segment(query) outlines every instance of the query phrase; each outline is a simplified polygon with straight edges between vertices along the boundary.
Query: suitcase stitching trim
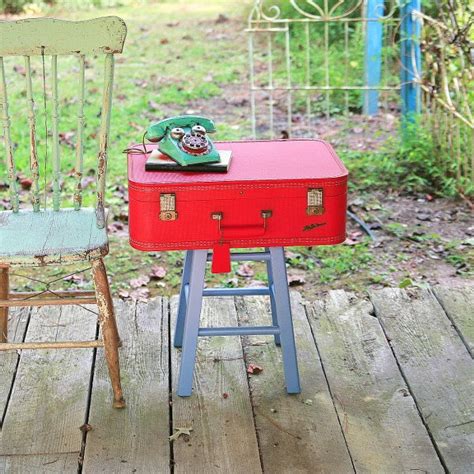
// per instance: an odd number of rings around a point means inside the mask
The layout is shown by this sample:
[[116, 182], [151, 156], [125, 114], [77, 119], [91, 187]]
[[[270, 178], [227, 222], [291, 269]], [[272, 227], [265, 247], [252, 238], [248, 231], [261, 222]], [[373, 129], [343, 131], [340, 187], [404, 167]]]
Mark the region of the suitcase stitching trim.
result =
[[322, 181], [300, 182], [293, 182], [278, 184], [232, 184], [226, 185], [222, 184], [216, 185], [212, 183], [205, 185], [192, 185], [188, 186], [184, 185], [174, 185], [170, 183], [156, 184], [141, 184], [129, 180], [129, 189], [130, 189], [140, 192], [154, 192], [158, 190], [169, 189], [176, 191], [184, 191], [188, 190], [195, 191], [229, 190], [242, 189], [258, 189], [289, 188], [287, 187], [295, 188], [299, 187], [303, 188], [313, 186], [334, 187], [346, 184], [346, 180], [342, 180], [338, 182], [332, 180], [328, 182]]
[[[296, 243], [307, 244], [314, 244], [315, 242], [326, 243], [331, 244], [329, 243], [339, 242], [347, 236], [343, 233], [342, 235], [333, 237], [326, 237], [307, 239], [298, 238], [278, 239], [231, 239], [230, 242], [241, 244], [246, 244], [249, 242], [260, 244], [276, 243], [280, 246], [285, 246], [282, 242], [288, 241], [292, 244]], [[174, 247], [178, 250], [182, 250], [182, 247], [187, 247], [195, 245], [205, 246], [210, 248], [216, 244], [216, 240], [194, 241], [187, 241], [159, 243], [149, 243], [140, 241], [130, 238], [130, 243], [133, 244], [150, 249], [155, 248], [165, 248]]]

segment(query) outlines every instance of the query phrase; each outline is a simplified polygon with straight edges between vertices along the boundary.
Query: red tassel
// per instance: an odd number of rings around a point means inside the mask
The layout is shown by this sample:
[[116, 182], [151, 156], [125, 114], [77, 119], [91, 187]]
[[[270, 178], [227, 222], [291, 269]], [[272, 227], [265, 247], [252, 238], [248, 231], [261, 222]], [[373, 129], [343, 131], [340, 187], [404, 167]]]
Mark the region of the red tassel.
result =
[[211, 269], [212, 273], [229, 273], [231, 270], [230, 247], [229, 243], [218, 243], [213, 248], [213, 253], [212, 264]]

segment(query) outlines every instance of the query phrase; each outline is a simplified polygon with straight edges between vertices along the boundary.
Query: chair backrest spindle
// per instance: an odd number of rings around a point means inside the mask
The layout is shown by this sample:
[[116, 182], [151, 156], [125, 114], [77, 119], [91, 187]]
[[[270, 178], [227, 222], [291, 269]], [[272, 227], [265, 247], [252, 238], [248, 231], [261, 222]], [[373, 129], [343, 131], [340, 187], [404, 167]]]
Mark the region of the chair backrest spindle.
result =
[[8, 100], [6, 79], [5, 74], [4, 61], [2, 56], [0, 56], [0, 82], [2, 106], [2, 118], [4, 133], [4, 137], [6, 153], [6, 164], [8, 172], [9, 187], [10, 193], [10, 199], [13, 212], [19, 212], [19, 198], [16, 180], [16, 170], [14, 161], [13, 150], [10, 127], [11, 127], [8, 106]]
[[59, 136], [59, 109], [58, 86], [57, 55], [52, 55], [51, 61], [52, 89], [52, 156], [53, 178], [53, 209], [57, 212], [60, 208], [60, 159]]
[[[43, 68], [43, 80], [45, 80], [44, 61], [46, 55], [51, 57], [50, 83], [51, 87], [51, 132], [53, 209], [58, 212], [61, 203], [60, 134], [60, 104], [58, 86], [58, 56], [71, 55], [79, 58], [79, 87], [75, 154], [73, 204], [77, 211], [82, 207], [82, 184], [84, 161], [85, 107], [85, 55], [105, 55], [105, 69], [99, 137], [99, 149], [97, 167], [97, 200], [96, 204], [97, 224], [100, 228], [105, 226], [105, 195], [107, 162], [114, 68], [114, 54], [122, 52], [126, 34], [126, 26], [122, 19], [111, 16], [82, 21], [67, 21], [50, 18], [41, 18], [0, 22], [0, 99], [2, 106], [2, 113], [0, 119], [3, 123], [7, 166], [11, 200], [11, 206], [14, 212], [19, 211], [19, 200], [17, 184], [7, 96], [7, 85], [3, 58], [11, 56], [23, 56], [25, 61], [26, 95], [28, 101], [27, 114], [29, 133], [30, 170], [32, 175], [32, 201], [34, 211], [40, 211], [40, 166], [38, 154], [39, 145], [37, 121], [33, 94], [31, 56], [42, 56]], [[48, 135], [47, 108], [45, 104], [45, 170], [47, 169]], [[43, 98], [46, 103], [46, 89]], [[43, 82], [43, 89], [47, 88]]]
[[97, 182], [97, 205], [96, 209], [98, 226], [102, 228], [105, 226], [105, 217], [104, 202], [107, 166], [107, 154], [110, 125], [111, 109], [114, 71], [114, 55], [109, 53], [105, 58], [104, 84], [103, 95], [101, 123], [100, 128], [98, 161]]
[[39, 175], [39, 168], [37, 152], [36, 127], [35, 114], [35, 104], [33, 96], [32, 79], [30, 56], [25, 56], [25, 72], [28, 107], [28, 120], [30, 135], [30, 168], [33, 180], [32, 187], [32, 202], [34, 211], [37, 212], [40, 210], [40, 198]]
[[85, 55], [81, 54], [79, 57], [79, 97], [78, 114], [77, 118], [78, 122], [77, 127], [76, 156], [75, 174], [76, 180], [76, 184], [74, 196], [74, 208], [77, 210], [81, 208], [82, 204], [82, 188], [83, 166], [83, 138], [85, 119], [84, 113], [85, 91]]

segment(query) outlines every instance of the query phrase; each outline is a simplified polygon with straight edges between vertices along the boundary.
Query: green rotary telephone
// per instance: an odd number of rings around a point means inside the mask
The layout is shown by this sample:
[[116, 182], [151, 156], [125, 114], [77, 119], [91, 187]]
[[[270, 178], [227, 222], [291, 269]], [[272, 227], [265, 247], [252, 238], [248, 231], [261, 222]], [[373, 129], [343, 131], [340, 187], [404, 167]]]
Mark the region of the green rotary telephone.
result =
[[149, 126], [146, 133], [147, 140], [154, 143], [159, 142], [159, 151], [172, 159], [182, 166], [193, 165], [207, 163], [220, 163], [220, 156], [208, 134], [216, 131], [215, 126], [212, 120], [200, 116], [186, 115], [166, 119]]

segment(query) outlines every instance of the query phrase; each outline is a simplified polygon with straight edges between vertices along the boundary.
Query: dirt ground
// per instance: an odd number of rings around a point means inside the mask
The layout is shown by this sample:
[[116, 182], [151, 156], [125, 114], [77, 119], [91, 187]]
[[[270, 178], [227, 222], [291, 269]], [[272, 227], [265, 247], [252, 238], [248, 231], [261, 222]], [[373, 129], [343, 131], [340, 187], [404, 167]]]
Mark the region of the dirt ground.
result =
[[[439, 283], [455, 286], [473, 278], [474, 256], [474, 221], [472, 204], [464, 200], [451, 200], [428, 195], [402, 196], [388, 189], [387, 192], [351, 192], [349, 199], [349, 210], [365, 223], [373, 235], [373, 239], [352, 219], [348, 219], [348, 239], [344, 245], [333, 247], [287, 249], [287, 256], [290, 285], [302, 291], [308, 299], [316, 298], [321, 291], [342, 288], [360, 292], [369, 287], [396, 286], [405, 287]], [[181, 252], [143, 254], [129, 248], [128, 241], [128, 199], [123, 176], [108, 180], [111, 209], [109, 228], [111, 239], [111, 254], [107, 260], [114, 293], [124, 298], [146, 299], [157, 294], [172, 294], [178, 292], [183, 257]], [[332, 143], [336, 150], [355, 150], [369, 153], [382, 145], [388, 137], [398, 133], [398, 112], [396, 104], [390, 104], [376, 117], [370, 118], [359, 115], [329, 118], [315, 117], [310, 126], [304, 125], [304, 117], [297, 114], [293, 117], [294, 134], [322, 138]], [[191, 100], [183, 106], [162, 105], [159, 112], [146, 112], [145, 122], [180, 113], [202, 114], [214, 118], [217, 124], [225, 124], [225, 129], [232, 133], [232, 138], [249, 138], [249, 95], [246, 69], [242, 68], [238, 79], [220, 86], [223, 92], [210, 98]], [[213, 46], [218, 50], [220, 42], [242, 44], [245, 38], [240, 18], [229, 17], [222, 20], [212, 18], [199, 21], [199, 27], [213, 37]], [[209, 275], [206, 283], [210, 286], [220, 284], [235, 286], [259, 285], [264, 278], [264, 268], [256, 264], [235, 266], [232, 274], [221, 276]], [[89, 273], [85, 272], [73, 277], [68, 276], [62, 283], [74, 287], [89, 288], [91, 284]], [[5, 183], [0, 182], [0, 209], [9, 207]], [[277, 100], [275, 122], [285, 124], [284, 109]], [[19, 289], [38, 289], [33, 282], [22, 283], [13, 278]], [[261, 116], [262, 124], [258, 130], [260, 136], [268, 134]], [[52, 268], [48, 275], [58, 274], [62, 269]], [[45, 271], [39, 270], [29, 274], [44, 276]], [[260, 98], [263, 108], [269, 100], [264, 96]], [[176, 28], [173, 23], [173, 28], [164, 26], [164, 32]], [[132, 127], [128, 127], [134, 134], [141, 135]], [[345, 162], [349, 169], [352, 163]]]

